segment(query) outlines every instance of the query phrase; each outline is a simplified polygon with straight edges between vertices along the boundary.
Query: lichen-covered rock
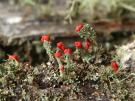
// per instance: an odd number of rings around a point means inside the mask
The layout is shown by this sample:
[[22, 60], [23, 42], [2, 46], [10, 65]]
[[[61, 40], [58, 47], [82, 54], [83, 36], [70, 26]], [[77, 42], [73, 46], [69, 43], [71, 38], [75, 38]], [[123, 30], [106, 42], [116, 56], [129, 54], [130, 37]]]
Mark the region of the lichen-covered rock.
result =
[[132, 68], [130, 67], [135, 67], [135, 40], [131, 43], [129, 43], [126, 45], [121, 46], [117, 51], [118, 57], [120, 58], [120, 62], [123, 68], [130, 68], [128, 67]]

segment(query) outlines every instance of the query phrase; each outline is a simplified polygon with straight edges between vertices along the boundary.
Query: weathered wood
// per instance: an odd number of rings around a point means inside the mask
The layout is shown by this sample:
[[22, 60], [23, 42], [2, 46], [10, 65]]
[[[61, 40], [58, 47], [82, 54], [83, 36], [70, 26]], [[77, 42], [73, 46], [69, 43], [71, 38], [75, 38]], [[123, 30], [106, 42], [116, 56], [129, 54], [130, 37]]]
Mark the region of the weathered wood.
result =
[[[53, 23], [49, 22], [51, 23], [46, 23], [41, 25], [40, 23], [40, 25], [36, 24], [35, 25], [31, 23], [32, 24], [26, 27], [21, 31], [20, 32], [19, 34], [14, 34], [11, 36], [6, 36], [6, 34], [4, 34], [6, 38], [7, 38], [9, 43], [13, 40], [15, 39], [26, 38], [34, 36], [40, 36], [41, 34], [45, 34], [47, 33], [52, 34], [53, 37], [57, 37], [59, 36], [64, 37], [73, 36], [77, 36], [77, 34], [75, 34], [74, 29], [76, 24], [72, 25], [68, 25], [57, 23]], [[118, 24], [113, 22], [101, 22], [96, 23], [93, 23], [93, 27], [94, 26], [96, 31], [98, 34], [103, 33], [107, 34], [108, 32], [108, 34], [112, 32], [123, 31], [131, 31], [135, 32], [135, 22], [122, 24]]]
[[[13, 39], [24, 38], [25, 38], [33, 36], [38, 36], [42, 34], [49, 33], [54, 35], [52, 35], [53, 37], [60, 36], [76, 36], [75, 32], [74, 31], [75, 26], [81, 21], [77, 20], [79, 21], [74, 21], [72, 25], [70, 24], [64, 24], [62, 20], [58, 22], [50, 21], [40, 21], [34, 18], [33, 18], [28, 17], [27, 19], [25, 15], [24, 17], [24, 12], [19, 12], [21, 11], [17, 10], [9, 5], [8, 7], [7, 4], [1, 4], [0, 2], [0, 35], [2, 39], [5, 38], [9, 40], [10, 43]], [[97, 33], [109, 33], [117, 31], [135, 31], [135, 22], [134, 20], [126, 22], [120, 23], [113, 21], [108, 19], [108, 20], [99, 21], [93, 22], [95, 21], [88, 22], [91, 23], [93, 25]], [[59, 9], [58, 7], [57, 11]], [[62, 11], [61, 9], [60, 13]]]
[[[74, 30], [76, 24], [77, 26], [77, 23], [73, 24], [75, 25], [66, 24], [58, 23], [50, 22], [46, 22], [42, 24], [36, 24], [36, 22], [34, 23], [29, 23], [28, 21], [28, 24], [23, 24], [24, 26], [27, 25], [29, 26], [24, 27], [24, 28], [21, 32], [20, 30], [20, 34], [15, 34], [12, 36], [9, 37], [12, 38], [16, 38], [23, 37], [32, 36], [39, 35], [47, 33], [54, 34], [55, 37], [57, 34], [60, 35], [60, 33], [68, 33], [68, 35], [74, 34], [75, 33]], [[93, 22], [92, 24], [97, 32], [99, 33], [102, 32], [102, 33], [109, 32], [109, 33], [117, 31], [135, 31], [135, 21], [125, 23], [121, 24], [113, 22], [102, 22], [104, 21], [100, 22], [101, 21], [97, 22]], [[67, 34], [62, 34], [63, 37], [63, 35], [67, 36]], [[5, 35], [6, 37], [6, 34]]]

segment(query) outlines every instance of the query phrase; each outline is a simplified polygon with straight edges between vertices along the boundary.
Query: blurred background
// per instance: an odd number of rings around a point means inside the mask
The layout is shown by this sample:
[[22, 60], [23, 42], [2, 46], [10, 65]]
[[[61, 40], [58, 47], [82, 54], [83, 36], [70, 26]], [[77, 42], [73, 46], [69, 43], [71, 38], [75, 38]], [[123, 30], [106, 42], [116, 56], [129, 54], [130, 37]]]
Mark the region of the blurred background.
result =
[[71, 43], [75, 40], [80, 40], [79, 36], [74, 32], [75, 26], [79, 23], [90, 23], [95, 29], [97, 33], [97, 40], [105, 49], [109, 51], [113, 50], [116, 46], [120, 46], [129, 42], [132, 42], [135, 38], [135, 0], [0, 0], [0, 59], [6, 59], [8, 54], [18, 54], [21, 58], [21, 62], [29, 62], [34, 65], [39, 64], [46, 61], [47, 59], [45, 51], [44, 51], [40, 42], [40, 36], [43, 34], [51, 34], [52, 43], [55, 47], [57, 41], [64, 41], [64, 43], [70, 47], [72, 47]]

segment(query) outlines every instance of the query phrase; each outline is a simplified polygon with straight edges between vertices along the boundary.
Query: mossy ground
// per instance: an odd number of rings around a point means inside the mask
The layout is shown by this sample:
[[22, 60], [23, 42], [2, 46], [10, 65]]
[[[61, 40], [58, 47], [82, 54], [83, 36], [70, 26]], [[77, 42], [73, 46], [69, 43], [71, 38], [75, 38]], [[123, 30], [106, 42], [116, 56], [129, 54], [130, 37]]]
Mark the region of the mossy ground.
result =
[[134, 70], [121, 70], [117, 72], [113, 72], [110, 66], [111, 57], [111, 53], [103, 49], [98, 49], [100, 50], [96, 51], [96, 56], [94, 55], [92, 56], [90, 61], [87, 63], [81, 61], [77, 61], [74, 63], [76, 63], [75, 67], [71, 70], [70, 70], [68, 75], [65, 75], [65, 78], [63, 78], [59, 77], [58, 66], [59, 65], [55, 64], [47, 63], [36, 66], [33, 67], [26, 63], [22, 63], [18, 66], [13, 65], [11, 62], [5, 62], [1, 64], [0, 65], [3, 74], [1, 74], [0, 83], [0, 93], [1, 91], [0, 97], [1, 101], [20, 101], [18, 100], [27, 101], [134, 101], [134, 96], [135, 98], [134, 91], [135, 91], [134, 87], [135, 83], [134, 76]]

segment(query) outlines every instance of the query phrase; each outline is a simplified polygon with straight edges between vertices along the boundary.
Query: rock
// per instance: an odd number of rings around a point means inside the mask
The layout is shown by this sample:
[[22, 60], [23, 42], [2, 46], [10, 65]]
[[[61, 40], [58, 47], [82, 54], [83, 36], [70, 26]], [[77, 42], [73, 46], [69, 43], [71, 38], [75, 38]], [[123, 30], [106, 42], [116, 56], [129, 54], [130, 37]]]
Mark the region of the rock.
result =
[[135, 39], [133, 42], [129, 43], [126, 45], [121, 46], [118, 50], [117, 48], [117, 52], [119, 59], [120, 57], [120, 62], [123, 68], [128, 68], [135, 67]]

